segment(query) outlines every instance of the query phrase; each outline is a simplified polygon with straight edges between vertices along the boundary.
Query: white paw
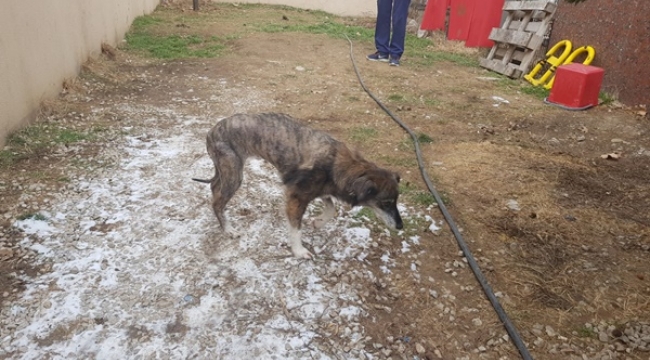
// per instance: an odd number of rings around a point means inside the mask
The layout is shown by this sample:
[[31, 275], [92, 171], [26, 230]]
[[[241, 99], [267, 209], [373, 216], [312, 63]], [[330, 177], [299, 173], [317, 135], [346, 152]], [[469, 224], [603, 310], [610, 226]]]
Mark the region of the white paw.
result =
[[224, 231], [226, 235], [232, 238], [236, 239], [241, 237], [242, 235], [242, 233], [241, 232], [236, 230], [229, 226], [228, 225]]
[[292, 251], [295, 257], [300, 258], [309, 259], [313, 259], [314, 255], [305, 248], [302, 246], [298, 246], [300, 247], [294, 247], [293, 246]]

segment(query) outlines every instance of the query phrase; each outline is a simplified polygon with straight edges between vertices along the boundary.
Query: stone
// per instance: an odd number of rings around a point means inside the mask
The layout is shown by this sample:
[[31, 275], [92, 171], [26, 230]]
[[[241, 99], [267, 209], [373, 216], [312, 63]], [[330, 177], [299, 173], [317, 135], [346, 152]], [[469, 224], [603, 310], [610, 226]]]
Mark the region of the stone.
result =
[[541, 336], [543, 332], [544, 326], [540, 324], [534, 324], [532, 330], [531, 330], [533, 334], [538, 335], [536, 336]]
[[511, 199], [506, 202], [506, 206], [509, 210], [514, 211], [516, 212], [521, 210], [520, 206], [516, 200], [512, 199]]
[[14, 255], [14, 253], [12, 249], [10, 248], [0, 248], [0, 259], [9, 259], [13, 257]]
[[557, 334], [555, 330], [550, 326], [547, 325], [545, 328], [546, 334], [550, 337], [555, 337]]
[[598, 335], [598, 339], [602, 342], [607, 342], [609, 341], [609, 337], [606, 331], [600, 331]]

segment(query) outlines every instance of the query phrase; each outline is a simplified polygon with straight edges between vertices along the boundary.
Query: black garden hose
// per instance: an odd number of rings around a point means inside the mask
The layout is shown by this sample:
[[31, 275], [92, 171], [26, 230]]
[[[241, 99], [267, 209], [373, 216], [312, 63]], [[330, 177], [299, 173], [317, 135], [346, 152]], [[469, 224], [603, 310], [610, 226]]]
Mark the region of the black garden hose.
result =
[[345, 36], [349, 43], [350, 47], [350, 56], [355, 73], [363, 89], [379, 106], [383, 110], [402, 128], [410, 135], [414, 143], [417, 160], [421, 175], [428, 189], [435, 199], [439, 208], [455, 237], [458, 244], [467, 260], [468, 264], [504, 326], [507, 332], [524, 360], [532, 360], [532, 357], [522, 339], [516, 328], [504, 310], [482, 272], [456, 225], [451, 215], [444, 204], [441, 197], [434, 187], [426, 171], [417, 136], [414, 132], [393, 113], [372, 93], [368, 89], [365, 85], [361, 77], [355, 62], [353, 54], [353, 44], [349, 38]]

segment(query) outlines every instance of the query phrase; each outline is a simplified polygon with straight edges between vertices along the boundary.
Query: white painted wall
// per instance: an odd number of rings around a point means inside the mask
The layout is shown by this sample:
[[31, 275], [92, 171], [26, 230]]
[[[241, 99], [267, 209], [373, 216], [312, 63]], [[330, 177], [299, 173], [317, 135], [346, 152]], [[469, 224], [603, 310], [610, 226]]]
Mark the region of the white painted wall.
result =
[[322, 1], [312, 0], [240, 0], [236, 1], [226, 0], [212, 0], [215, 2], [238, 3], [258, 3], [278, 5], [285, 5], [305, 9], [325, 11], [336, 15], [345, 16], [361, 16], [372, 17], [376, 16], [377, 8], [377, 0], [326, 0]]
[[[72, 78], [78, 74], [82, 63], [90, 57], [99, 55], [102, 42], [115, 45], [121, 40], [135, 17], [152, 12], [162, 0], [5, 0], [0, 9], [0, 149], [4, 145], [6, 136], [34, 118], [41, 102], [58, 94], [65, 79]], [[240, 0], [235, 2], [244, 3], [261, 3], [291, 6], [304, 9], [321, 10], [341, 16], [376, 16], [376, 0], [329, 0], [325, 1], [303, 0]], [[233, 2], [232, 1], [212, 0], [218, 2]]]
[[0, 8], [0, 146], [3, 146], [6, 136], [23, 125], [32, 118], [43, 100], [54, 97], [60, 92], [62, 83], [67, 78], [72, 78], [78, 74], [81, 64], [91, 56], [99, 54], [102, 41], [114, 46], [121, 40], [135, 17], [152, 12], [161, 0], [31, 0], [25, 1], [5, 0]]

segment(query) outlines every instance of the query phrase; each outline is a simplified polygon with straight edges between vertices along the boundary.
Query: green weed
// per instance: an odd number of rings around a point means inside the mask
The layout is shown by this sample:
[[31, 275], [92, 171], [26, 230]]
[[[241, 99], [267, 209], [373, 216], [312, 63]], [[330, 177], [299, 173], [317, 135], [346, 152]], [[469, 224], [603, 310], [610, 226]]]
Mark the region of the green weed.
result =
[[126, 35], [127, 45], [127, 49], [131, 50], [142, 51], [153, 57], [163, 59], [194, 58], [208, 58], [218, 56], [225, 47], [216, 37], [204, 38], [197, 35], [182, 36], [178, 35], [160, 36], [151, 34], [146, 32], [142, 33], [133, 32]]
[[615, 96], [611, 94], [604, 92], [600, 92], [599, 97], [599, 98], [600, 105], [607, 105], [611, 104], [615, 101], [617, 100]]
[[424, 218], [415, 216], [413, 217], [403, 218], [403, 223], [404, 227], [403, 230], [406, 236], [411, 236], [419, 234], [426, 225], [426, 221]]
[[362, 127], [359, 127], [350, 129], [350, 137], [352, 141], [359, 142], [365, 142], [377, 136], [378, 133], [376, 129], [372, 128]]
[[427, 207], [436, 204], [435, 198], [433, 196], [430, 192], [418, 189], [416, 186], [410, 183], [400, 183], [399, 187], [399, 191], [401, 198], [405, 199], [409, 202]]
[[353, 219], [360, 220], [368, 219], [372, 222], [376, 221], [377, 219], [375, 214], [374, 211], [369, 208], [365, 207], [364, 207], [352, 217], [355, 218]]
[[[404, 156], [379, 155], [378, 158], [382, 164], [386, 164], [388, 166], [393, 166], [398, 167], [396, 166], [411, 168], [418, 168], [417, 160], [413, 156], [409, 156], [405, 158]], [[406, 140], [400, 143], [400, 146], [406, 146], [407, 143]], [[409, 142], [409, 149], [413, 149], [412, 142]]]
[[245, 10], [261, 9], [270, 9], [279, 10], [284, 12], [303, 13], [310, 13], [317, 16], [328, 16], [329, 14], [323, 11], [319, 10], [306, 10], [290, 6], [284, 5], [267, 5], [259, 3], [239, 3], [236, 8], [240, 10], [246, 9]]
[[165, 59], [190, 58], [208, 58], [218, 56], [225, 47], [222, 40], [215, 36], [208, 37], [200, 36], [195, 34], [187, 35], [160, 35], [156, 31], [159, 24], [165, 24], [164, 20], [152, 15], [145, 15], [135, 19], [130, 31], [126, 34], [127, 50], [139, 51], [156, 58]]
[[388, 96], [388, 100], [392, 102], [403, 102], [405, 101], [405, 97], [403, 95], [399, 94], [392, 94]]
[[445, 191], [438, 191], [440, 197], [444, 205], [448, 205], [447, 206], [452, 204], [451, 198], [449, 196]]
[[577, 329], [578, 336], [584, 338], [596, 338], [597, 336], [596, 332], [593, 329], [589, 328], [583, 326]]
[[154, 25], [164, 23], [163, 19], [156, 17], [152, 15], [145, 15], [136, 18], [132, 23], [132, 27], [133, 31], [138, 32], [144, 31], [144, 29], [148, 28]]
[[70, 144], [78, 142], [85, 140], [89, 138], [87, 135], [71, 130], [61, 128], [53, 142], [57, 143], [66, 144]]
[[47, 147], [51, 145], [60, 144], [66, 145], [90, 139], [91, 137], [78, 131], [49, 124], [36, 124], [25, 128], [9, 136], [7, 143], [14, 151], [25, 150], [29, 152], [33, 152], [41, 148]]
[[410, 136], [406, 136], [399, 142], [398, 147], [398, 148], [403, 151], [412, 152], [411, 153], [415, 151], [415, 147], [413, 142]]
[[398, 189], [400, 194], [402, 195], [406, 195], [411, 193], [415, 191], [417, 191], [417, 187], [412, 184], [409, 182], [401, 182]]
[[19, 131], [12, 134], [7, 138], [8, 149], [0, 151], [0, 167], [6, 168], [22, 160], [41, 153], [50, 147], [57, 144], [63, 144], [67, 145], [87, 140], [91, 140], [95, 137], [74, 130], [63, 128], [49, 124], [36, 124], [24, 128]]
[[315, 34], [323, 34], [333, 38], [343, 38], [347, 37], [352, 40], [366, 40], [371, 41], [374, 37], [374, 30], [362, 27], [347, 25], [337, 21], [337, 17], [320, 12], [315, 14], [319, 18], [317, 23], [271, 23], [261, 24], [257, 26], [259, 31], [268, 33], [291, 32], [295, 32]]
[[513, 89], [516, 87], [520, 86], [520, 81], [516, 81], [505, 76], [498, 74], [491, 74], [490, 76], [498, 78], [498, 80], [494, 81], [494, 83], [501, 87], [509, 89]]
[[502, 75], [494, 74], [493, 76], [498, 78], [499, 80], [494, 82], [499, 86], [511, 90], [518, 91], [524, 94], [530, 95], [539, 99], [543, 99], [548, 97], [550, 91], [542, 86], [535, 86], [528, 82], [524, 80], [514, 80]]
[[9, 136], [7, 142], [13, 149], [24, 149], [33, 152], [39, 149], [55, 144], [70, 144], [93, 138], [92, 137], [76, 131], [47, 124], [36, 124], [25, 128]]
[[426, 207], [436, 204], [436, 203], [435, 199], [431, 193], [422, 191], [418, 192], [412, 196], [413, 202], [419, 205]]
[[[411, 137], [407, 135], [399, 142], [398, 147], [401, 150], [411, 152], [415, 152], [415, 146]], [[434, 142], [433, 139], [425, 133], [417, 133], [417, 139], [420, 145]]]
[[[430, 65], [437, 62], [448, 62], [456, 64], [461, 66], [472, 67], [479, 67], [479, 62], [478, 58], [469, 55], [461, 54], [439, 51], [432, 51], [430, 50], [420, 54], [420, 61], [415, 62], [425, 65]], [[413, 55], [419, 55], [417, 53]]]
[[[426, 189], [421, 189], [411, 183], [407, 182], [401, 182], [399, 188], [400, 198], [405, 199], [409, 202], [419, 204], [424, 206], [428, 206], [437, 204], [434, 196]], [[445, 205], [451, 204], [451, 200], [446, 192], [438, 190], [438, 194]], [[431, 180], [435, 183], [436, 182], [435, 178]]]
[[20, 158], [18, 154], [10, 150], [0, 150], [0, 168], [4, 168], [8, 167], [12, 165], [20, 159], [18, 158]]
[[430, 106], [439, 106], [441, 103], [441, 101], [436, 99], [424, 98], [422, 101], [425, 105]]
[[48, 218], [39, 213], [26, 213], [26, 214], [19, 215], [17, 219], [22, 221], [23, 220], [32, 219], [40, 221], [46, 221], [47, 219]]
[[548, 90], [542, 86], [534, 86], [531, 84], [525, 83], [524, 82], [520, 88], [520, 91], [525, 94], [533, 96], [539, 99], [543, 99], [548, 97], [550, 91]]
[[430, 39], [422, 38], [407, 34], [405, 48], [408, 49], [408, 58], [410, 62], [421, 65], [431, 65], [438, 62], [450, 62], [458, 65], [472, 67], [477, 67], [479, 64], [479, 60], [476, 56], [472, 55], [461, 54], [434, 50]]
[[433, 141], [433, 139], [428, 135], [424, 133], [419, 133], [417, 136], [418, 142], [422, 144], [425, 143], [432, 143]]

